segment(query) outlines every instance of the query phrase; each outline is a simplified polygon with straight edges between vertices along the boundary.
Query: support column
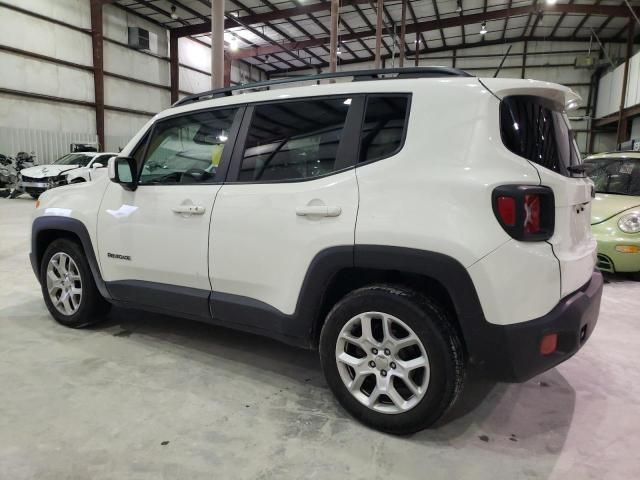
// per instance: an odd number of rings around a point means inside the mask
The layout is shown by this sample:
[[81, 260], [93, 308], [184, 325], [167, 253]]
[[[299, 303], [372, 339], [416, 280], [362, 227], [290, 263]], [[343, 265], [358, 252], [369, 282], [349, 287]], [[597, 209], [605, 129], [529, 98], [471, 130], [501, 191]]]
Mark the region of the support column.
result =
[[169, 50], [170, 68], [170, 88], [171, 104], [175, 103], [179, 98], [179, 52], [178, 47], [179, 39], [173, 31], [170, 31], [170, 46]]
[[627, 118], [623, 114], [625, 107], [629, 70], [629, 66], [630, 58], [633, 53], [633, 48], [635, 28], [635, 22], [634, 18], [629, 18], [627, 32], [627, 44], [626, 55], [623, 78], [623, 82], [618, 117], [617, 144], [621, 143], [627, 140], [629, 135]]
[[381, 69], [381, 41], [382, 27], [383, 13], [384, 15], [383, 6], [383, 0], [377, 0], [377, 4], [376, 13], [377, 17], [376, 30], [375, 57], [375, 69]]
[[417, 30], [416, 32], [415, 43], [415, 51], [414, 66], [417, 67], [419, 66], [419, 61], [420, 41], [420, 34]]
[[229, 54], [225, 54], [224, 57], [224, 87], [230, 87], [231, 85], [231, 76], [232, 56]]
[[524, 41], [523, 54], [521, 70], [521, 78], [523, 79], [525, 78], [526, 70], [526, 61], [527, 53], [528, 43], [526, 40]]
[[331, 0], [330, 37], [330, 49], [329, 72], [334, 73], [337, 69], [337, 59], [338, 37], [339, 13], [339, 0]]
[[211, 61], [211, 74], [212, 72], [211, 83], [212, 89], [223, 88], [224, 84], [224, 16], [225, 0], [212, 0], [211, 5], [211, 48], [212, 52]]
[[400, 46], [399, 67], [404, 67], [405, 54], [406, 48], [406, 24], [407, 0], [402, 0], [401, 21]]
[[103, 56], [103, 23], [102, 6], [103, 2], [100, 0], [91, 0], [90, 5], [91, 28], [93, 59], [94, 91], [94, 97], [96, 121], [96, 131], [99, 145], [98, 149], [103, 151], [105, 147], [104, 103], [104, 79]]

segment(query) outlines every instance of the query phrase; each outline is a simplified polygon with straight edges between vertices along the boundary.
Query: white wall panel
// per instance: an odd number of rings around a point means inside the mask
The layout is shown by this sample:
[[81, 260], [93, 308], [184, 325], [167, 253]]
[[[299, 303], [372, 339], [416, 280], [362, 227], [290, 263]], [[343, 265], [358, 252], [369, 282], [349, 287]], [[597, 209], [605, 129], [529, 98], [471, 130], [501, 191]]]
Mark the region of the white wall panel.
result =
[[105, 77], [105, 104], [109, 105], [155, 113], [157, 113], [170, 105], [170, 91], [133, 83], [124, 80], [110, 77]]
[[89, 1], [85, 0], [9, 0], [9, 3], [13, 3], [17, 5], [22, 9], [37, 13], [60, 21], [74, 25], [80, 28], [90, 28], [90, 6]]
[[95, 113], [93, 108], [77, 106], [39, 100], [35, 100], [0, 94], [0, 127], [24, 128], [35, 130], [41, 130], [83, 132], [90, 132], [95, 133]]
[[0, 44], [57, 58], [63, 60], [90, 66], [92, 65], [91, 36], [77, 31], [4, 8], [0, 6], [0, 16], [3, 20], [0, 30]]
[[628, 107], [640, 104], [640, 52], [630, 59], [629, 71], [625, 106]]
[[[600, 80], [599, 89], [599, 95], [596, 113], [597, 117], [602, 117], [618, 111], [620, 104], [624, 72], [624, 64], [621, 64], [614, 70], [603, 75]], [[629, 107], [640, 104], [640, 53], [638, 53], [630, 59], [629, 71], [627, 83], [627, 93], [625, 99], [625, 107]]]
[[179, 82], [180, 90], [192, 93], [197, 93], [209, 90], [211, 90], [211, 83], [210, 76], [193, 70], [181, 67], [179, 69]]
[[140, 129], [148, 121], [150, 117], [139, 115], [135, 115], [112, 111], [105, 111], [105, 125], [107, 133], [105, 136], [105, 151], [117, 152], [126, 145], [129, 141]]
[[104, 70], [137, 79], [168, 86], [170, 82], [170, 73], [169, 62], [164, 59], [155, 57], [106, 41], [104, 44]]
[[10, 53], [0, 52], [0, 62], [2, 73], [0, 77], [0, 87], [76, 100], [94, 102], [94, 95], [93, 76], [91, 72], [80, 70], [75, 68], [58, 65], [19, 55], [15, 55]]
[[178, 45], [179, 57], [180, 63], [189, 66], [211, 73], [211, 50], [209, 47], [193, 41], [185, 37], [179, 39]]

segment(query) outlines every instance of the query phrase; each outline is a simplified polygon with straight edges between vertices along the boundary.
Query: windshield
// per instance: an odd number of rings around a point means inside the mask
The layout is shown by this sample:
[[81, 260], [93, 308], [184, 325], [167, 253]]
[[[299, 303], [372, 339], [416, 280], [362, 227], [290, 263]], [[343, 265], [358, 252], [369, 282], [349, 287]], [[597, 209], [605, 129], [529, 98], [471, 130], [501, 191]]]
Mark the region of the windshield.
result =
[[588, 168], [588, 174], [595, 184], [596, 192], [601, 193], [640, 196], [640, 158], [602, 158], [585, 161], [585, 163]]
[[54, 162], [55, 165], [74, 165], [87, 166], [93, 157], [88, 155], [82, 154], [67, 154]]

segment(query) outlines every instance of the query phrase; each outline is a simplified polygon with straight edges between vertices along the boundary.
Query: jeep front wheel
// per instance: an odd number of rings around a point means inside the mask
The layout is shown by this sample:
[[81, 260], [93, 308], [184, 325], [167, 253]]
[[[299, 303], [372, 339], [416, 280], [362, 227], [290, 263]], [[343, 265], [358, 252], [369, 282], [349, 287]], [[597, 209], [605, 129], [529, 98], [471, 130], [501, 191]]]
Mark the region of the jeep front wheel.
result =
[[322, 366], [328, 384], [342, 406], [360, 421], [380, 430], [397, 434], [413, 433], [432, 425], [447, 411], [461, 391], [464, 380], [464, 363], [461, 343], [445, 311], [429, 298], [408, 289], [382, 285], [363, 288], [350, 293], [332, 309], [321, 332], [320, 351]]
[[42, 259], [40, 271], [40, 281], [44, 300], [49, 311], [56, 320], [63, 325], [74, 328], [80, 328], [100, 321], [109, 310], [110, 305], [101, 295], [96, 286], [88, 263], [80, 246], [76, 243], [67, 239], [59, 239], [51, 243], [47, 248]]

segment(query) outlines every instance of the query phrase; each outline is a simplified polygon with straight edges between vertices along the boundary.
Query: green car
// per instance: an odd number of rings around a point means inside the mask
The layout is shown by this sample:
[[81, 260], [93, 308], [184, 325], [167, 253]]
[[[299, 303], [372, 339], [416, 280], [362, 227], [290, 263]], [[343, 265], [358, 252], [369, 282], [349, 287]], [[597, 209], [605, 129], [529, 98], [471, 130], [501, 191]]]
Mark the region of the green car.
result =
[[598, 268], [603, 271], [614, 273], [625, 272], [634, 273], [636, 278], [640, 281], [640, 152], [613, 152], [594, 155], [584, 159], [588, 174], [595, 184], [596, 195], [592, 205], [592, 232], [598, 243]]

